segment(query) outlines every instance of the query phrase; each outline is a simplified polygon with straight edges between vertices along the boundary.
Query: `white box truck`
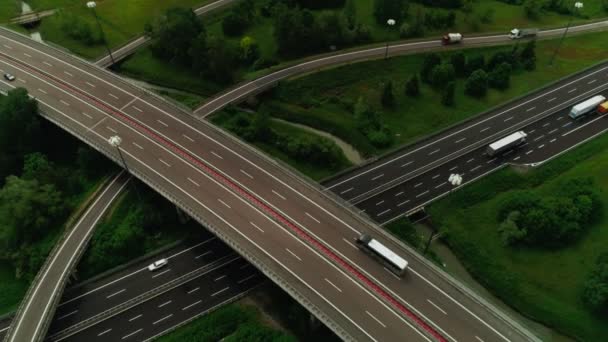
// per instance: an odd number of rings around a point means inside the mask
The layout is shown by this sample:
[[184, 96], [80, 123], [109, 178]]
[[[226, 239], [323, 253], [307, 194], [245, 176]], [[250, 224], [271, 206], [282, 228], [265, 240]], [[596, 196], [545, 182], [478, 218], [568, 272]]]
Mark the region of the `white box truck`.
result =
[[518, 131], [495, 142], [489, 145], [486, 150], [487, 155], [490, 157], [496, 156], [496, 155], [515, 147], [525, 143], [527, 135], [524, 131]]
[[441, 41], [443, 45], [444, 45], [454, 44], [462, 42], [463, 38], [462, 34], [458, 33], [449, 33], [443, 36]]
[[580, 103], [572, 107], [572, 108], [569, 114], [570, 118], [577, 119], [597, 109], [599, 105], [606, 101], [605, 97], [601, 95], [597, 95]]
[[533, 37], [537, 35], [539, 31], [539, 30], [535, 28], [525, 29], [521, 29], [515, 28], [510, 31], [509, 36], [510, 39], [519, 39], [529, 37]]

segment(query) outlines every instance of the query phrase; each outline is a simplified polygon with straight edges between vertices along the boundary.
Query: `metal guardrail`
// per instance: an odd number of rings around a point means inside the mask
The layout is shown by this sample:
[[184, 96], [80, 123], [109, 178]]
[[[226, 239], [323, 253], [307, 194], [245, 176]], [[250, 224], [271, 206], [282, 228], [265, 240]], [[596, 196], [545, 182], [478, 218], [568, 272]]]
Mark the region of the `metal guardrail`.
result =
[[[72, 230], [77, 228], [77, 224], [66, 228], [58, 241], [57, 241], [33, 280], [30, 285], [18, 308], [15, 312], [10, 326], [5, 336], [4, 340], [9, 341], [15, 328], [15, 324], [22, 318], [22, 315], [25, 308], [30, 301], [37, 284], [40, 282], [42, 276], [49, 269], [51, 262], [63, 246], [63, 244], [71, 234]], [[76, 257], [72, 259], [67, 268], [71, 270], [74, 265], [81, 256], [92, 234], [89, 234], [85, 239], [86, 241], [79, 246], [75, 253]], [[61, 277], [59, 288], [63, 289], [69, 277], [69, 272], [67, 272]], [[45, 319], [43, 323], [43, 327], [48, 327], [52, 315], [44, 315]], [[60, 296], [55, 294], [50, 307], [55, 308]], [[93, 201], [81, 212], [79, 217], [83, 217], [86, 212], [94, 203]], [[111, 178], [112, 177], [107, 177], [103, 184], [103, 187], [100, 187], [101, 191], [107, 186]], [[44, 336], [37, 338], [37, 341], [41, 341]]]
[[50, 340], [57, 340], [65, 338], [88, 328], [100, 322], [130, 309], [144, 302], [148, 301], [189, 281], [199, 276], [216, 270], [240, 258], [239, 256], [232, 254], [223, 257], [211, 264], [189, 272], [164, 284], [149, 291], [143, 293], [120, 304], [75, 324], [57, 333], [47, 337]]
[[[354, 211], [351, 204], [341, 199], [335, 194], [330, 194], [319, 185], [303, 181], [302, 176], [290, 167], [286, 167], [257, 150], [203, 120], [198, 120], [222, 135], [236, 142], [241, 146], [254, 152], [270, 163], [282, 169], [287, 174], [294, 178], [301, 184], [311, 189], [319, 191], [338, 205], [346, 208], [349, 215], [368, 229], [376, 232], [388, 238], [417, 258], [437, 275], [441, 277], [461, 292], [479, 303], [483, 303], [488, 310], [501, 317], [514, 328], [533, 340], [537, 339], [517, 323], [491, 305], [460, 283], [406, 245], [379, 227], [366, 216]], [[138, 170], [131, 170], [131, 172], [144, 182], [156, 190], [221, 238], [229, 245], [236, 250], [281, 287], [322, 321], [339, 336], [346, 340], [352, 340], [351, 336], [293, 287], [277, 274], [266, 266], [255, 256], [242, 248], [231, 238], [199, 215], [191, 208], [166, 191], [164, 187], [157, 184]], [[57, 120], [48, 118], [53, 122], [80, 138], [96, 149], [112, 159], [120, 165], [121, 164], [114, 151], [108, 152], [107, 147], [103, 147], [89, 138], [78, 133]], [[94, 66], [78, 57], [69, 56], [88, 68], [92, 68], [108, 74], [137, 90], [154, 97], [160, 101], [170, 105], [174, 104], [155, 94], [137, 87], [108, 70]], [[178, 111], [196, 118], [191, 111], [180, 107]], [[23, 35], [1, 28], [13, 34]]]
[[[347, 342], [356, 340], [330, 317], [305, 296], [301, 294], [298, 290], [251, 252], [243, 248], [231, 237], [225, 233], [223, 229], [213, 224], [204, 218], [195, 210], [187, 204], [173, 195], [163, 186], [154, 181], [135, 167], [130, 168], [131, 173], [141, 181], [157, 191], [175, 205], [179, 207], [198, 222], [216, 235], [264, 274], [267, 278], [271, 279], [292, 297], [314, 315], [338, 336]], [[41, 110], [41, 115], [73, 135], [79, 138], [99, 152], [102, 153], [119, 165], [123, 165], [118, 156], [114, 148], [110, 149], [107, 144], [101, 144], [87, 136], [77, 133], [81, 128], [75, 128], [70, 124], [58, 120], [44, 110]]]

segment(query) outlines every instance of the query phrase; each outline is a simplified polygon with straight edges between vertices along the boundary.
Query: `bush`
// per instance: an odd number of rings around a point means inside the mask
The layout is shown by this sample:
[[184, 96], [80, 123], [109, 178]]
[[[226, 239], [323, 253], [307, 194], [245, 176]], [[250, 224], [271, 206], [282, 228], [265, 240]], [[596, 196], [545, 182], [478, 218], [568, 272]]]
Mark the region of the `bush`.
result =
[[502, 90], [506, 89], [510, 86], [511, 64], [504, 62], [497, 67], [488, 74], [488, 83], [491, 87]]
[[93, 29], [90, 24], [80, 17], [68, 12], [60, 11], [56, 15], [59, 21], [61, 30], [69, 37], [82, 43], [89, 46], [103, 43], [103, 39], [100, 31]]
[[584, 286], [583, 295], [583, 300], [588, 307], [595, 312], [604, 313], [608, 313], [608, 253], [604, 253], [599, 256], [595, 262], [595, 265]]
[[479, 98], [485, 96], [487, 91], [488, 83], [488, 76], [484, 70], [478, 69], [480, 70], [475, 71], [470, 75], [465, 84], [465, 93], [471, 96], [477, 97]]
[[513, 244], [522, 242], [531, 245], [547, 247], [561, 246], [578, 238], [591, 221], [600, 206], [599, 197], [595, 190], [591, 179], [576, 179], [564, 183], [556, 196], [541, 196], [532, 191], [516, 191], [509, 194], [501, 205], [499, 212], [499, 220], [502, 220], [499, 230], [504, 243]]
[[237, 36], [242, 34], [248, 26], [249, 24], [248, 20], [243, 16], [238, 13], [232, 12], [224, 18], [222, 22], [222, 30], [226, 36]]
[[444, 30], [450, 28], [454, 26], [456, 17], [454, 12], [452, 11], [447, 12], [443, 11], [434, 10], [430, 10], [425, 12], [424, 19], [424, 23], [426, 27], [437, 30]]
[[422, 81], [426, 83], [431, 83], [431, 75], [433, 70], [437, 65], [441, 64], [441, 59], [439, 55], [435, 53], [432, 53], [425, 56], [421, 69], [420, 73]]
[[332, 9], [345, 7], [346, 0], [295, 0], [295, 2], [304, 8], [315, 9], [324, 9], [328, 8]]
[[450, 62], [452, 65], [457, 76], [462, 77], [466, 75], [466, 56], [463, 52], [459, 51], [450, 56]]
[[430, 78], [430, 84], [437, 88], [442, 89], [446, 87], [449, 82], [455, 81], [456, 76], [454, 68], [451, 63], [443, 63], [434, 67], [431, 73]]
[[407, 2], [404, 0], [374, 0], [374, 11], [373, 13], [377, 23], [381, 25], [386, 25], [388, 19], [394, 19], [398, 21], [406, 16], [407, 8]]
[[466, 76], [472, 75], [471, 74], [475, 71], [481, 69], [485, 69], [485, 59], [484, 55], [478, 55], [467, 58], [466, 63]]
[[388, 107], [391, 108], [394, 106], [395, 102], [395, 97], [394, 97], [392, 81], [387, 81], [384, 86], [381, 98], [381, 102], [384, 107]]
[[406, 82], [405, 87], [405, 94], [408, 96], [412, 97], [416, 97], [420, 95], [420, 90], [418, 76], [414, 75]]
[[442, 104], [446, 106], [450, 106], [454, 104], [455, 94], [455, 82], [453, 81], [449, 81], [445, 87], [442, 92], [442, 96], [441, 100]]
[[532, 20], [537, 20], [540, 18], [542, 9], [542, 4], [540, 0], [526, 0], [524, 3], [524, 11], [527, 17]]

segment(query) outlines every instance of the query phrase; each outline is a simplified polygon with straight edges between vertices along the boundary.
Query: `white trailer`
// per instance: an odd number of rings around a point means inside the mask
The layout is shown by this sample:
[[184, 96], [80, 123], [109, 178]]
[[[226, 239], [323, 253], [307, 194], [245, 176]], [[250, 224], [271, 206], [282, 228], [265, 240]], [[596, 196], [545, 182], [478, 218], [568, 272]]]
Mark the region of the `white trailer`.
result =
[[518, 131], [495, 142], [491, 144], [487, 147], [486, 152], [488, 156], [492, 157], [507, 150], [525, 143], [527, 135], [524, 131]]
[[599, 105], [606, 101], [605, 97], [601, 95], [597, 95], [589, 99], [572, 107], [572, 108], [569, 114], [570, 118], [575, 119], [579, 118], [597, 109]]

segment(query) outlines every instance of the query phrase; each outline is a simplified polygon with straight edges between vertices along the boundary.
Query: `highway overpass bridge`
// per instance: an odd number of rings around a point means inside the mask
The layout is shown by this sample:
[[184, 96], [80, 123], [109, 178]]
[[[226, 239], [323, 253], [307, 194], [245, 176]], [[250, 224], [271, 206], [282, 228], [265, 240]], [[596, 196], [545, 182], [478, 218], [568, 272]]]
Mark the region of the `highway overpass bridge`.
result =
[[[207, 227], [283, 288], [345, 340], [363, 340], [454, 341], [458, 340], [513, 341], [535, 340], [534, 336], [464, 288], [413, 251], [383, 233], [380, 228], [348, 209], [340, 202], [244, 144], [205, 122], [197, 120], [157, 97], [89, 63], [2, 28], [0, 32], [0, 69], [9, 70], [18, 77], [15, 85], [27, 88], [38, 100], [44, 116], [121, 164], [118, 151], [106, 142], [116, 134], [124, 140], [120, 149], [131, 172]], [[362, 233], [371, 233], [407, 258], [412, 266], [406, 277], [398, 278], [355, 248], [352, 242]], [[39, 333], [14, 329], [8, 340], [40, 340]]]

